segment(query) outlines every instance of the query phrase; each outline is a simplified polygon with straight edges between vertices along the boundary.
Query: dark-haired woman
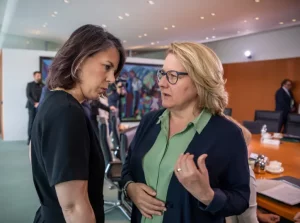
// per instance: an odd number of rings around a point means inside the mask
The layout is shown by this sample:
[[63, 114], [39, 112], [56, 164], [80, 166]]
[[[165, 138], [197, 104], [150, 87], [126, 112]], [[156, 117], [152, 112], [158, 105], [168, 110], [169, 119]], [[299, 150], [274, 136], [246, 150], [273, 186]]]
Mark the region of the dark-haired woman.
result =
[[105, 92], [109, 84], [114, 82], [125, 61], [125, 54], [122, 45], [118, 39], [98, 26], [90, 25], [85, 25], [75, 31], [58, 52], [53, 61], [47, 81], [47, 85], [50, 90], [45, 97], [33, 124], [31, 148], [32, 170], [35, 187], [40, 200], [41, 206], [36, 214], [34, 222], [68, 223], [87, 222], [85, 223], [104, 222], [103, 196], [104, 160], [96, 136], [90, 123], [84, 113], [81, 103], [85, 100], [92, 100], [96, 99]]

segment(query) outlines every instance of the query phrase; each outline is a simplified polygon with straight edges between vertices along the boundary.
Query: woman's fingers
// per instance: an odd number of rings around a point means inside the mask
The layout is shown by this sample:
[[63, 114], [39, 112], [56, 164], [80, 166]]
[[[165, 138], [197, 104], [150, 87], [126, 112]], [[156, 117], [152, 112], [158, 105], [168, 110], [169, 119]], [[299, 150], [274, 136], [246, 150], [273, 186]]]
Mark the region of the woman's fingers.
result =
[[148, 196], [146, 197], [142, 200], [146, 203], [154, 206], [158, 208], [155, 210], [161, 210], [161, 211], [165, 209], [165, 204], [161, 201], [157, 199], [150, 196]]
[[150, 219], [152, 219], [152, 216], [146, 213], [142, 210], [140, 210], [142, 215], [147, 218]]
[[142, 208], [145, 213], [150, 215], [154, 215], [161, 216], [163, 211], [162, 210], [160, 211], [156, 209], [158, 209], [157, 207], [152, 205], [145, 202], [146, 203], [144, 203]]

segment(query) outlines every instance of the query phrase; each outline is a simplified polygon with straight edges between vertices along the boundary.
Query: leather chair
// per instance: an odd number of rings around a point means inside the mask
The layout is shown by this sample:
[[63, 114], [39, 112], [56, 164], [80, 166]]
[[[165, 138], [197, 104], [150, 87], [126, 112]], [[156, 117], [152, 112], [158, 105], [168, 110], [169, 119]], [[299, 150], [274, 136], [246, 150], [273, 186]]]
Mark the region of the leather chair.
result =
[[123, 164], [125, 163], [126, 156], [128, 151], [128, 149], [133, 139], [137, 129], [137, 126], [136, 126], [134, 127], [133, 127], [124, 131], [120, 134], [120, 158]]
[[120, 153], [119, 148], [120, 150], [120, 143], [118, 127], [116, 114], [112, 112], [111, 111], [109, 122], [110, 120], [110, 124], [112, 133], [111, 141], [112, 143], [115, 156], [120, 159]]
[[243, 124], [243, 126], [249, 130], [252, 134], [260, 134], [261, 132], [261, 128], [262, 130], [263, 123], [259, 121], [244, 121]]
[[286, 134], [298, 136], [300, 136], [300, 115], [298, 114], [289, 114], [288, 117], [286, 128]]
[[260, 110], [256, 110], [255, 112], [255, 116], [254, 120], [262, 123], [267, 125], [267, 131], [270, 132], [280, 132], [281, 130], [282, 116], [282, 112], [280, 111], [272, 111]]
[[105, 120], [101, 119], [99, 121], [99, 130], [100, 128], [99, 134], [100, 144], [104, 157], [106, 169], [105, 167], [105, 180], [116, 187], [118, 191], [118, 196], [117, 200], [113, 201], [104, 201], [104, 204], [110, 206], [109, 208], [105, 209], [105, 214], [115, 209], [120, 209], [126, 217], [130, 220], [131, 212], [129, 205], [125, 203], [123, 198], [122, 195], [122, 190], [120, 187], [121, 176], [122, 166], [122, 162], [120, 161], [113, 161], [111, 150], [108, 145], [107, 138], [107, 129], [106, 125]]
[[232, 108], [225, 108], [224, 111], [224, 115], [228, 116], [232, 116]]

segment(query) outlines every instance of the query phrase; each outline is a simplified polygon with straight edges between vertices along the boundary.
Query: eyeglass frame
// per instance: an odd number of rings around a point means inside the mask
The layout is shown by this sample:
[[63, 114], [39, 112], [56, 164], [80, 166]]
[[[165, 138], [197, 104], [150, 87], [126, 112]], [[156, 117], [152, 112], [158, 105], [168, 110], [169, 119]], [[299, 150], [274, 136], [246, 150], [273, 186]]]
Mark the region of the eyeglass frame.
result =
[[[177, 83], [180, 75], [185, 76], [189, 74], [186, 72], [180, 72], [173, 70], [171, 70], [164, 72], [163, 69], [159, 69], [157, 72], [157, 77], [158, 81], [162, 80], [158, 78], [160, 77], [158, 77], [160, 73], [161, 75], [163, 76], [161, 77], [166, 76], [167, 81], [171, 84], [174, 85]], [[167, 74], [169, 72], [175, 72], [177, 75], [177, 79], [175, 83], [171, 83], [169, 80], [169, 78]]]

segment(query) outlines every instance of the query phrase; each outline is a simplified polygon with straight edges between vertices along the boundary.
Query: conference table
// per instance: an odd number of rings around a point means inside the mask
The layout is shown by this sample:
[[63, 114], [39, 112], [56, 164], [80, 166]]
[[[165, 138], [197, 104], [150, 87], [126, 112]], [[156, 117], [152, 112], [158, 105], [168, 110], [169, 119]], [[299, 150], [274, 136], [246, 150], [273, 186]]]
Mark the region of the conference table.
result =
[[[297, 143], [281, 141], [281, 144], [277, 146], [264, 144], [260, 144], [260, 135], [253, 135], [252, 140], [250, 146], [252, 153], [260, 154], [264, 155], [268, 157], [270, 161], [276, 160], [282, 163], [282, 167], [284, 168], [284, 172], [280, 174], [272, 174], [268, 173], [256, 174], [256, 179], [268, 179], [280, 177], [285, 176], [291, 176], [300, 179], [300, 143]], [[292, 206], [288, 205], [259, 194], [257, 196], [258, 207], [259, 206], [271, 212], [281, 216], [291, 221], [292, 221], [296, 213], [300, 211], [300, 205]]]

